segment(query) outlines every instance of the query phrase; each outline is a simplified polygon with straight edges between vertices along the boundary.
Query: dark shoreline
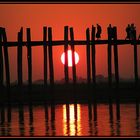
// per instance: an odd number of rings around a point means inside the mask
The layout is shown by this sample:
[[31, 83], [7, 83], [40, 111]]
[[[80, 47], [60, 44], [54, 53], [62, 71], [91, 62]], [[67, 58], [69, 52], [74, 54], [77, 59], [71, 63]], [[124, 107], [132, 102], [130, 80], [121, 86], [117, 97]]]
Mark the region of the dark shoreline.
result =
[[111, 86], [113, 88], [109, 88], [107, 84], [101, 84], [96, 86], [96, 88], [91, 84], [75, 84], [77, 85], [70, 84], [66, 85], [62, 84], [56, 84], [52, 86], [48, 85], [49, 86], [39, 85], [32, 85], [32, 88], [27, 85], [25, 85], [21, 87], [15, 86], [11, 86], [9, 90], [5, 87], [1, 88], [0, 101], [2, 103], [8, 103], [10, 102], [11, 104], [18, 103], [27, 104], [31, 102], [34, 103], [42, 104], [42, 103], [46, 102], [49, 104], [53, 104], [53, 103], [57, 104], [66, 103], [85, 103], [94, 102], [95, 100], [100, 103], [108, 103], [109, 99], [113, 102], [116, 102], [116, 99], [119, 99], [120, 103], [127, 103], [136, 102], [136, 100], [139, 100], [140, 96], [140, 87], [135, 88], [134, 84], [132, 83], [128, 83], [130, 84], [121, 84], [118, 89], [117, 87], [116, 89], [115, 84]]

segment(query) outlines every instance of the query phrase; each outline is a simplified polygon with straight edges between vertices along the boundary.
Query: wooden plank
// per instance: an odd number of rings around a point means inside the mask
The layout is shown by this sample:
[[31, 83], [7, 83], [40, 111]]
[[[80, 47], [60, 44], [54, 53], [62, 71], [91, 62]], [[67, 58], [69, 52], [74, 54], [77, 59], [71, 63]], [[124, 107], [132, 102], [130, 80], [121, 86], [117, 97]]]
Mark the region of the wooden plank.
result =
[[74, 55], [75, 49], [73, 42], [74, 42], [74, 35], [73, 28], [70, 28], [70, 36], [72, 44], [71, 43], [72, 56], [72, 66], [73, 78], [73, 82], [75, 85], [76, 81], [76, 70], [75, 57]]
[[3, 34], [2, 32], [3, 37], [4, 47], [4, 54], [5, 64], [6, 78], [6, 84], [9, 89], [10, 85], [10, 73], [9, 68], [10, 70], [9, 65], [9, 60], [8, 51], [8, 47], [6, 46], [7, 40], [7, 38], [5, 28], [3, 28]]
[[[117, 44], [114, 44], [114, 59], [115, 73], [116, 87], [117, 89], [119, 85], [119, 71], [118, 58], [118, 48]], [[113, 28], [114, 32], [114, 41], [117, 41], [117, 28], [115, 27]]]
[[86, 48], [87, 62], [87, 83], [89, 84], [91, 81], [91, 73], [90, 60], [90, 42], [89, 44], [90, 40], [90, 35], [89, 28], [87, 28], [86, 32], [86, 36], [87, 44]]
[[64, 70], [65, 76], [65, 82], [68, 83], [69, 81], [68, 68], [68, 26], [65, 26], [64, 29], [64, 42], [65, 40], [64, 46], [65, 60]]
[[52, 29], [50, 26], [48, 29], [48, 38], [49, 44], [48, 45], [49, 59], [49, 66], [50, 80], [50, 84], [53, 85], [54, 83], [54, 74], [53, 61], [52, 47]]
[[18, 84], [20, 87], [23, 83], [22, 72], [22, 48], [23, 34], [23, 28], [21, 28], [20, 32], [18, 34], [18, 44], [19, 42], [17, 49], [17, 65], [19, 66], [17, 66], [18, 80]]
[[27, 28], [27, 50], [28, 64], [28, 80], [29, 88], [32, 84], [32, 51], [30, 43], [31, 41], [31, 37], [30, 28]]
[[[0, 45], [0, 87], [4, 86], [3, 85], [4, 78], [3, 67], [3, 56], [2, 49], [2, 45]], [[2, 41], [2, 29], [0, 27], [0, 44]]]
[[111, 46], [110, 41], [111, 43], [111, 38], [110, 31], [111, 33], [110, 29], [111, 30], [108, 26], [107, 30], [108, 32], [108, 40], [109, 42], [107, 50], [108, 50], [108, 83], [110, 88], [112, 84], [112, 73], [111, 60]]
[[136, 37], [136, 31], [135, 29], [134, 36], [134, 69], [135, 83], [136, 88], [138, 85], [138, 67], [137, 54], [137, 50]]
[[95, 43], [94, 45], [95, 39], [95, 28], [96, 27], [92, 26], [92, 31], [91, 36], [93, 43], [91, 47], [92, 63], [92, 80], [94, 87], [96, 84], [96, 66], [95, 53]]
[[[129, 44], [134, 45], [133, 41], [131, 40], [124, 40], [118, 39], [117, 42], [114, 42], [114, 40], [109, 41], [107, 40], [95, 40], [95, 42], [90, 41], [90, 45], [92, 45], [94, 43], [96, 45], [104, 44], [108, 44], [110, 41], [110, 44], [114, 45], [116, 43], [118, 45], [125, 45]], [[30, 45], [33, 47], [38, 46], [42, 46], [44, 43], [44, 41], [31, 41]], [[56, 41], [52, 41], [52, 46], [55, 46], [64, 45], [65, 41], [63, 40], [54, 40]], [[87, 41], [85, 40], [75, 40], [74, 43], [74, 45], [86, 45], [87, 43]], [[11, 47], [18, 46], [18, 42], [16, 42], [8, 41], [6, 44], [6, 46]], [[23, 41], [22, 44], [22, 46], [27, 46], [27, 42], [25, 41]], [[140, 40], [137, 40], [135, 41], [137, 45], [140, 45]], [[0, 44], [0, 45], [4, 46], [5, 43], [3, 42], [1, 43]], [[71, 41], [68, 41], [68, 44], [71, 45]], [[49, 42], [47, 40], [46, 44], [47, 46]], [[119, 46], [117, 47], [121, 47], [123, 46]]]
[[43, 39], [44, 43], [43, 47], [44, 55], [44, 84], [47, 85], [47, 43], [46, 45], [47, 37], [47, 27], [43, 27]]

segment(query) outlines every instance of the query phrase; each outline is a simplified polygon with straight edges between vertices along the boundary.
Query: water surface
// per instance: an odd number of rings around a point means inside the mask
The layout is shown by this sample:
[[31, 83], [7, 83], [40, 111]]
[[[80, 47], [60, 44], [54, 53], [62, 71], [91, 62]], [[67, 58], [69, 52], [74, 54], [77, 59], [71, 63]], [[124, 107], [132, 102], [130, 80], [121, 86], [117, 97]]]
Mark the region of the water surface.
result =
[[0, 109], [0, 136], [140, 136], [140, 124], [139, 113], [136, 114], [136, 105], [132, 103], [126, 104], [120, 104], [120, 108], [119, 115], [117, 115], [116, 104], [112, 104], [112, 106], [107, 105], [109, 104], [101, 103], [96, 104], [91, 103], [87, 104], [54, 104], [50, 105], [50, 104], [45, 103], [42, 105], [31, 105], [33, 104], [25, 105], [18, 105], [10, 107], [2, 105]]

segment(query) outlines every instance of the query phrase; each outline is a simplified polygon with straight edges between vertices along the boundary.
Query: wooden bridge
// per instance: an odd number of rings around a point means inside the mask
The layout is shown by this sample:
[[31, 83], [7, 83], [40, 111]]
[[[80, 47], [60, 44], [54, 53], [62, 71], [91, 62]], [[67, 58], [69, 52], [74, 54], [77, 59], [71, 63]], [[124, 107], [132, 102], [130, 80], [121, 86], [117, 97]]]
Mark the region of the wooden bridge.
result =
[[[6, 85], [6, 87], [10, 88], [10, 70], [9, 63], [8, 48], [11, 47], [17, 47], [17, 64], [18, 86], [22, 86], [23, 85], [22, 64], [22, 50], [23, 46], [27, 47], [28, 69], [28, 84], [30, 88], [32, 85], [32, 47], [38, 46], [42, 46], [44, 49], [44, 83], [45, 85], [50, 84], [51, 85], [55, 84], [54, 79], [53, 54], [52, 47], [63, 45], [64, 46], [65, 58], [64, 72], [65, 76], [65, 83], [69, 83], [68, 61], [68, 59], [67, 52], [69, 44], [71, 46], [72, 54], [72, 60], [73, 66], [72, 64], [73, 83], [75, 84], [77, 83], [76, 72], [76, 68], [74, 56], [74, 52], [76, 45], [86, 45], [87, 73], [87, 83], [93, 83], [93, 86], [96, 86], [96, 61], [95, 59], [96, 45], [104, 44], [108, 44], [107, 53], [108, 51], [108, 84], [110, 88], [112, 85], [112, 67], [111, 69], [112, 60], [111, 62], [112, 54], [111, 50], [113, 46], [114, 54], [115, 78], [116, 83], [116, 87], [119, 87], [119, 74], [118, 53], [118, 49], [119, 45], [123, 45], [130, 44], [133, 46], [134, 50], [134, 81], [136, 86], [137, 86], [139, 81], [138, 74], [137, 48], [137, 44], [138, 46], [140, 44], [140, 40], [136, 40], [136, 32], [135, 30], [134, 39], [132, 40], [125, 40], [117, 39], [117, 27], [112, 27], [113, 31], [114, 29], [114, 34], [113, 39], [111, 36], [109, 31], [110, 29], [108, 26], [107, 30], [108, 38], [105, 40], [96, 40], [95, 37], [95, 32], [96, 30], [94, 26], [92, 26], [92, 29], [87, 28], [86, 31], [86, 39], [84, 40], [75, 40], [74, 37], [74, 32], [72, 27], [65, 26], [64, 29], [64, 39], [62, 40], [53, 40], [52, 32], [52, 28], [50, 27], [43, 27], [43, 37], [42, 41], [32, 41], [31, 38], [31, 33], [30, 28], [27, 28], [26, 31], [27, 40], [23, 42], [23, 28], [19, 29], [17, 41], [12, 42], [8, 41], [7, 42], [7, 37], [5, 28], [0, 27], [0, 86], [3, 87], [4, 83], [4, 75], [3, 66], [4, 68], [3, 60], [5, 60]], [[47, 67], [49, 67], [49, 77], [47, 74]], [[68, 40], [69, 32], [70, 34], [70, 40]], [[92, 62], [90, 64], [90, 57]], [[3, 47], [3, 52], [2, 50]], [[48, 58], [49, 55], [49, 60]], [[92, 67], [92, 72], [91, 70]], [[48, 82], [49, 79], [49, 83]]]

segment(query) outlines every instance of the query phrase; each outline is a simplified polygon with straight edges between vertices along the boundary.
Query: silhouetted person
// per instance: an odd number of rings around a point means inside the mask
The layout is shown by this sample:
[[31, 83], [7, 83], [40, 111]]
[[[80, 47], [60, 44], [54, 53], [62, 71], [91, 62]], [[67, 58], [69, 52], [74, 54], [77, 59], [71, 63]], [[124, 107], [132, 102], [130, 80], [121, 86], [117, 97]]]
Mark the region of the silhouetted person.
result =
[[116, 37], [115, 36], [115, 27], [112, 27], [112, 38]]
[[112, 26], [111, 25], [110, 23], [108, 29], [109, 37], [110, 39], [114, 38], [114, 30]]
[[101, 34], [102, 30], [101, 26], [98, 24], [97, 25], [97, 31], [96, 36], [97, 40], [101, 38]]
[[125, 39], [129, 39], [130, 41], [130, 35], [131, 37], [130, 33], [131, 35], [131, 27], [129, 23], [127, 27], [126, 26], [126, 31], [127, 35]]
[[133, 23], [132, 23], [130, 27], [130, 39], [134, 40], [133, 39], [135, 38], [135, 35], [136, 31], [135, 33], [136, 29], [136, 28]]
[[138, 37], [138, 40], [140, 40], [140, 34]]

